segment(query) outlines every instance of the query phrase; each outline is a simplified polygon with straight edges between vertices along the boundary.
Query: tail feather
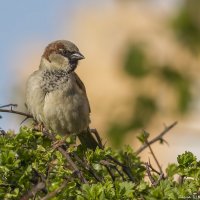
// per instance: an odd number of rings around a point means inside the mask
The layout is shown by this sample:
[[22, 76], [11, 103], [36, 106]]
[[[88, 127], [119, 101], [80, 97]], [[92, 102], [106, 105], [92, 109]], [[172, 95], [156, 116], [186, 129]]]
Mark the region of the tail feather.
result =
[[85, 130], [78, 134], [78, 137], [82, 145], [86, 148], [88, 148], [93, 150], [97, 149], [95, 148], [99, 146], [99, 144], [98, 143], [93, 136], [89, 128], [86, 130]]

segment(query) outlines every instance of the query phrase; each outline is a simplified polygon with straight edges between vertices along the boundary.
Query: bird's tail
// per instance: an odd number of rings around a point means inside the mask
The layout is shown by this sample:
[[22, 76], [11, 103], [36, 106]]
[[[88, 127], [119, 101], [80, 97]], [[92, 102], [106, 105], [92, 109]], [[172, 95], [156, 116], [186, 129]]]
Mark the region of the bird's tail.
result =
[[82, 145], [86, 148], [88, 148], [93, 150], [97, 149], [95, 148], [99, 146], [99, 144], [98, 143], [93, 136], [89, 128], [86, 130], [85, 130], [78, 134], [78, 137]]

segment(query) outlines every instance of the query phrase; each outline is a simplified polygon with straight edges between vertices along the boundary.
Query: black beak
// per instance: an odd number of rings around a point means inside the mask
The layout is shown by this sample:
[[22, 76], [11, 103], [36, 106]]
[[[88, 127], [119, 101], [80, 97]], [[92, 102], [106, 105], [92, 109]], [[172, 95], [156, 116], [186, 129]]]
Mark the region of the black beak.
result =
[[86, 58], [79, 52], [75, 52], [77, 53], [74, 53], [70, 56], [71, 60], [75, 61], [76, 60], [80, 60]]

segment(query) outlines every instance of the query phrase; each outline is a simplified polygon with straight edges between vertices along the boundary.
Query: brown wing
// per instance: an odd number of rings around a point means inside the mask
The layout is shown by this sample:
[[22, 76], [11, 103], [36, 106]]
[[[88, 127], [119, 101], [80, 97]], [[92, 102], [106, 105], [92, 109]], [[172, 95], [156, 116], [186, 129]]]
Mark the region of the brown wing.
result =
[[76, 73], [74, 72], [75, 77], [77, 85], [78, 85], [78, 87], [82, 90], [86, 97], [88, 106], [89, 108], [89, 112], [91, 112], [91, 111], [88, 98], [87, 96], [86, 89], [83, 83]]

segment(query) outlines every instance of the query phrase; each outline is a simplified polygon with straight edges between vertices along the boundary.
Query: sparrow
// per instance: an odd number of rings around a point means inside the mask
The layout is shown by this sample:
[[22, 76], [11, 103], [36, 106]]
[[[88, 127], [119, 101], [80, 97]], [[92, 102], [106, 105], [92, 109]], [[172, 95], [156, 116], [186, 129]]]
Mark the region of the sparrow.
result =
[[40, 62], [39, 69], [32, 73], [27, 81], [26, 88], [26, 103], [28, 110], [33, 116], [34, 119], [39, 123], [43, 124], [45, 128], [63, 136], [67, 136], [76, 133], [83, 146], [94, 150], [98, 145], [97, 141], [94, 138], [89, 129], [90, 119], [90, 112], [91, 112], [85, 86], [75, 71], [78, 65], [79, 60], [85, 59], [84, 57], [80, 52], [77, 46], [70, 41], [62, 40], [58, 40], [49, 44], [45, 49]]

